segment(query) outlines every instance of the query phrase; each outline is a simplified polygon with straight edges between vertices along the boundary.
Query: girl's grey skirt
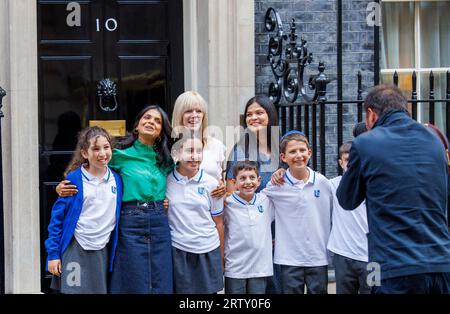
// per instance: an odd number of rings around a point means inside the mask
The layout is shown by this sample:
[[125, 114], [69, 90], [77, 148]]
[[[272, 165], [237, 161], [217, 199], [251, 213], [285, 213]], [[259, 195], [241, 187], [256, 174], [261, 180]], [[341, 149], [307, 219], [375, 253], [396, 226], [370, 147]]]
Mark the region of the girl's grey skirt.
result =
[[65, 294], [107, 294], [108, 260], [108, 250], [107, 246], [101, 250], [84, 250], [74, 237], [64, 253], [62, 260], [62, 272], [61, 277], [53, 276], [51, 284], [51, 288], [59, 291]]
[[220, 247], [210, 252], [202, 254], [197, 254], [183, 251], [172, 246], [173, 265], [174, 273], [174, 292], [180, 294], [211, 294], [216, 293], [222, 290], [224, 286], [223, 281], [223, 276]]

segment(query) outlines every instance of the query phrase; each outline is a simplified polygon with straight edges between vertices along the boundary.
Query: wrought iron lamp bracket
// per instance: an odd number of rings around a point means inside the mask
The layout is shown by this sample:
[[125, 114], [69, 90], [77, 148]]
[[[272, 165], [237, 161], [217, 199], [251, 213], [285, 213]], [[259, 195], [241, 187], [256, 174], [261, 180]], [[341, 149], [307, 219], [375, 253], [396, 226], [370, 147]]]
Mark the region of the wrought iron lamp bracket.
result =
[[[308, 51], [306, 38], [300, 37], [300, 43], [297, 43], [296, 24], [293, 18], [290, 23], [290, 30], [289, 34], [284, 34], [282, 21], [278, 13], [271, 7], [266, 11], [265, 20], [265, 27], [268, 32], [272, 32], [276, 30], [276, 34], [270, 37], [269, 41], [267, 58], [276, 80], [269, 85], [269, 95], [275, 104], [279, 103], [283, 97], [288, 103], [292, 103], [296, 102], [299, 96], [306, 102], [312, 102], [319, 99], [320, 93], [316, 86], [319, 86], [324, 90], [322, 92], [326, 93], [326, 86], [329, 82], [324, 73], [325, 66], [321, 61], [319, 65], [319, 74], [310, 76], [307, 82], [305, 80], [305, 70], [307, 66], [313, 62], [313, 54]], [[308, 95], [309, 90], [314, 91], [314, 95], [312, 97]], [[319, 85], [315, 82], [319, 78]]]

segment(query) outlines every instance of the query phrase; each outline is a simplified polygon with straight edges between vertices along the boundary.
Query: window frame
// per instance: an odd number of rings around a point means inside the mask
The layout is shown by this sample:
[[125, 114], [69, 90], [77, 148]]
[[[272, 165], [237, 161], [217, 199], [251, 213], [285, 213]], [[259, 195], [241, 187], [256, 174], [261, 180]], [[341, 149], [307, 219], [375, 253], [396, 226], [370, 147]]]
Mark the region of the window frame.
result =
[[[382, 69], [380, 66], [380, 81], [383, 82], [383, 75], [388, 74], [394, 75], [395, 71], [399, 74], [408, 73], [412, 75], [415, 70], [417, 77], [416, 91], [418, 99], [428, 99], [428, 95], [425, 97], [423, 97], [422, 92], [422, 82], [421, 78], [425, 73], [429, 74], [431, 71], [435, 74], [441, 74], [450, 71], [450, 67], [443, 67], [423, 68], [419, 65], [421, 65], [421, 44], [420, 37], [421, 39], [420, 10], [420, 6], [415, 4], [414, 9], [414, 68], [388, 68]], [[383, 0], [382, 2], [398, 3], [407, 2], [450, 2], [450, 1], [446, 0]], [[422, 103], [418, 103], [417, 114], [417, 120], [422, 123], [424, 104]], [[386, 53], [383, 50], [382, 53]]]

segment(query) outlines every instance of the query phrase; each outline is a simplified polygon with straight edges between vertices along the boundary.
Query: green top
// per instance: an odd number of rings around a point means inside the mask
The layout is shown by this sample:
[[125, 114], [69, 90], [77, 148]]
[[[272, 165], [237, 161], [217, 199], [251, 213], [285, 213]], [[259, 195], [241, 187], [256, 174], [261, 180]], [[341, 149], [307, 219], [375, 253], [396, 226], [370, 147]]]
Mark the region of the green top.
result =
[[165, 199], [166, 177], [173, 167], [159, 168], [157, 164], [157, 154], [152, 146], [147, 146], [137, 139], [132, 146], [124, 150], [114, 149], [112, 157], [109, 166], [119, 173], [123, 182], [123, 195], [122, 202], [135, 201], [160, 201]]

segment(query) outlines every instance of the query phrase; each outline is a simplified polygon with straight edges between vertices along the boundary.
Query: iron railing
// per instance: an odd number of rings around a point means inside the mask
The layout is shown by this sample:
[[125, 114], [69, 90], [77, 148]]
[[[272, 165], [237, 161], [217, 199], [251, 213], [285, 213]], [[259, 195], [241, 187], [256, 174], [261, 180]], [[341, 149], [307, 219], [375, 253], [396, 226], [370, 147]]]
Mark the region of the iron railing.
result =
[[[266, 13], [265, 24], [267, 32], [277, 31], [269, 38], [268, 53], [268, 60], [276, 81], [269, 85], [268, 95], [272, 99], [278, 110], [282, 135], [289, 130], [295, 129], [303, 131], [310, 141], [313, 153], [311, 160], [312, 167], [326, 176], [327, 157], [326, 128], [326, 116], [335, 114], [327, 111], [326, 107], [335, 106], [336, 122], [336, 140], [337, 148], [333, 153], [334, 157], [338, 155], [338, 149], [343, 144], [344, 133], [343, 110], [345, 105], [356, 106], [356, 121], [361, 122], [363, 118], [363, 104], [362, 75], [360, 70], [357, 74], [357, 84], [356, 99], [345, 100], [341, 99], [333, 100], [327, 100], [327, 86], [331, 81], [325, 73], [325, 66], [324, 62], [319, 62], [318, 75], [310, 75], [308, 81], [304, 80], [306, 67], [313, 62], [313, 54], [307, 50], [307, 42], [303, 37], [298, 44], [294, 18], [290, 24], [290, 33], [285, 35], [280, 17], [274, 8], [269, 8]], [[416, 72], [412, 73], [411, 82], [412, 82], [410, 99], [408, 100], [411, 117], [417, 120], [418, 114], [418, 103], [428, 103], [428, 109], [429, 121], [420, 121], [434, 124], [436, 119], [436, 104], [440, 102], [446, 104], [445, 112], [446, 128], [445, 134], [450, 138], [450, 70], [446, 74], [446, 92], [445, 99], [436, 99], [434, 86], [435, 80], [432, 70], [429, 75], [429, 93], [427, 99], [418, 99], [417, 86], [417, 77]], [[396, 71], [393, 75], [393, 84], [399, 86], [399, 78]], [[342, 171], [336, 162], [337, 171], [340, 175]], [[317, 168], [320, 162], [320, 169]]]

